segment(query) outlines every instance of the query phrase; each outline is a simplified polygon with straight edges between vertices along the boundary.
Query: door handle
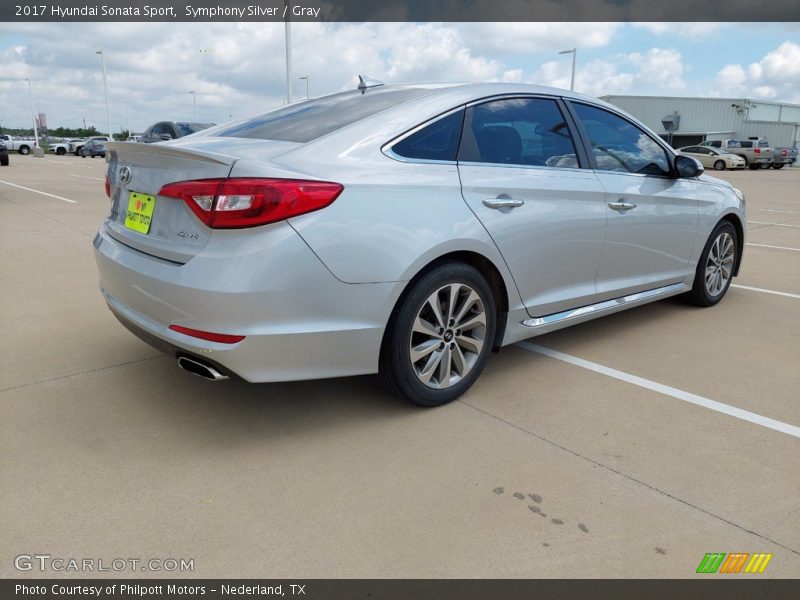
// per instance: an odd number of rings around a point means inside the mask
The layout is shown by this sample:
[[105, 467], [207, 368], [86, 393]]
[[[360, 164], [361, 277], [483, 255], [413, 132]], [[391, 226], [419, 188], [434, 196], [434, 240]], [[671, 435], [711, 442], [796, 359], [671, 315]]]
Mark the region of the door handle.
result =
[[609, 202], [608, 207], [619, 212], [625, 212], [625, 211], [634, 209], [638, 206], [636, 204], [625, 201], [625, 199], [620, 199], [615, 202]]
[[513, 208], [522, 206], [524, 204], [524, 200], [509, 198], [490, 198], [485, 200], [484, 198], [483, 203], [486, 207], [494, 209], [509, 208]]

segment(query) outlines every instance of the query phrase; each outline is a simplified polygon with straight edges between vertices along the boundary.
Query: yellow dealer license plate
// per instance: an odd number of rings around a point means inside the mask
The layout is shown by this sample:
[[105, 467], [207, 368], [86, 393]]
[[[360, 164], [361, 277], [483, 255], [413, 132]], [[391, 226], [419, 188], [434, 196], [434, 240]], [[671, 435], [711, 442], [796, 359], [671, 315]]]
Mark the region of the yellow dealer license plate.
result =
[[130, 192], [128, 205], [125, 222], [126, 227], [146, 235], [149, 231], [155, 204], [155, 197], [148, 195], [134, 192]]

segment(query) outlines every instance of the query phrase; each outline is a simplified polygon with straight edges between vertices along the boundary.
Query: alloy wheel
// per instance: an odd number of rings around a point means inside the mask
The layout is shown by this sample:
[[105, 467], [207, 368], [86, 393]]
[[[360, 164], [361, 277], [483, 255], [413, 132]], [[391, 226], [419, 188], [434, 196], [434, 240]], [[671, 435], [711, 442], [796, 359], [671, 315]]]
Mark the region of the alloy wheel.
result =
[[720, 295], [726, 288], [732, 274], [735, 252], [735, 245], [732, 236], [727, 232], [722, 232], [713, 242], [708, 254], [705, 271], [705, 287], [708, 294], [713, 297]]
[[420, 382], [434, 389], [448, 388], [463, 379], [470, 371], [478, 360], [484, 345], [486, 329], [486, 309], [478, 293], [469, 286], [462, 283], [450, 283], [440, 288], [426, 299], [414, 319], [409, 347], [409, 355], [413, 370]]

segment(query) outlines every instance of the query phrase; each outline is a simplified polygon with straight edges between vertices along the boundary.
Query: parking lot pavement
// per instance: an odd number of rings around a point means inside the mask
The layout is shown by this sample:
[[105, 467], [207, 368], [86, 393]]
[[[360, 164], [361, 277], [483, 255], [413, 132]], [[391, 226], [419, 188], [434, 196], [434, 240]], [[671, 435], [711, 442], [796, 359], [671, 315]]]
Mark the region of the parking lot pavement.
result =
[[[78, 558], [194, 558], [195, 570], [182, 577], [691, 577], [706, 552], [768, 552], [774, 555], [764, 577], [800, 577], [800, 411], [798, 407], [800, 335], [800, 169], [721, 173], [746, 193], [750, 220], [747, 245], [742, 273], [724, 301], [714, 309], [696, 309], [674, 298], [533, 339], [494, 355], [480, 381], [462, 400], [438, 409], [420, 410], [387, 393], [376, 376], [284, 384], [209, 383], [179, 370], [172, 361], [132, 337], [108, 312], [99, 294], [90, 238], [108, 209], [103, 187], [104, 162], [72, 157], [13, 157], [11, 168], [0, 168], [0, 275], [3, 285], [0, 387], [0, 457], [0, 487], [6, 492], [0, 510], [0, 577], [41, 575], [14, 570], [12, 557], [26, 552]], [[162, 576], [176, 573], [124, 573], [115, 576]]]

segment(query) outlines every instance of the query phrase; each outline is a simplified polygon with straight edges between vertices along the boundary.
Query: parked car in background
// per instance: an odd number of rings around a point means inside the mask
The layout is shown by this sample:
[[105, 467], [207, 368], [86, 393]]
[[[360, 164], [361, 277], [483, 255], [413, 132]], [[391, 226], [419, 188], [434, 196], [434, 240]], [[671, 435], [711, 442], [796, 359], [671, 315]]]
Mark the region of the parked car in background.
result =
[[770, 146], [768, 141], [764, 140], [739, 140], [741, 147], [739, 155], [744, 157], [747, 161], [748, 167], [752, 169], [769, 168], [773, 160], [773, 150]]
[[101, 292], [110, 309], [127, 328], [175, 358], [179, 367], [212, 381], [237, 376], [252, 382], [301, 380], [381, 372], [389, 387], [422, 406], [440, 405], [459, 397], [475, 383], [493, 349], [604, 315], [682, 293], [699, 306], [713, 306], [723, 299], [741, 263], [746, 223], [744, 195], [727, 182], [705, 175], [699, 161], [677, 153], [637, 119], [609, 104], [567, 91], [532, 85], [499, 83], [386, 86], [362, 83], [359, 88], [286, 106], [166, 144], [111, 144], [106, 180], [111, 207], [93, 242]]
[[777, 147], [773, 149], [772, 163], [769, 165], [774, 169], [781, 169], [785, 166], [794, 164], [797, 160], [798, 152], [796, 148], [784, 147]]
[[680, 153], [694, 158], [700, 161], [704, 167], [716, 170], [735, 169], [744, 169], [746, 165], [745, 159], [726, 150], [718, 148], [699, 146], [691, 146], [678, 149]]
[[151, 143], [178, 139], [203, 130], [216, 125], [212, 123], [176, 122], [168, 121], [164, 121], [153, 124], [149, 127], [142, 136], [141, 142]]
[[49, 144], [49, 152], [59, 155], [64, 155], [70, 152], [70, 144], [82, 144], [84, 139], [71, 139], [64, 142], [60, 142]]
[[76, 155], [80, 155], [80, 152], [84, 144], [90, 141], [97, 141], [108, 142], [109, 140], [108, 136], [93, 136], [79, 141], [74, 144], [70, 143], [69, 147], [69, 151], [74, 153]]
[[16, 138], [12, 136], [3, 134], [0, 138], [5, 144], [7, 151], [16, 150], [19, 154], [26, 155], [30, 153], [36, 145], [34, 139], [20, 138]]
[[8, 150], [6, 145], [5, 140], [0, 139], [0, 166], [9, 166], [9, 159]]
[[84, 158], [89, 157], [94, 158], [98, 156], [105, 157], [106, 153], [106, 142], [98, 139], [94, 139], [86, 142], [82, 147], [80, 151], [80, 156]]
[[125, 141], [130, 142], [141, 142], [143, 137], [142, 134], [132, 134], [134, 135], [129, 135]]
[[728, 139], [726, 140], [719, 140], [705, 141], [699, 146], [719, 148], [724, 149], [745, 159], [746, 164], [749, 168], [754, 170], [769, 166], [772, 161], [773, 152], [766, 140], [754, 140]]

